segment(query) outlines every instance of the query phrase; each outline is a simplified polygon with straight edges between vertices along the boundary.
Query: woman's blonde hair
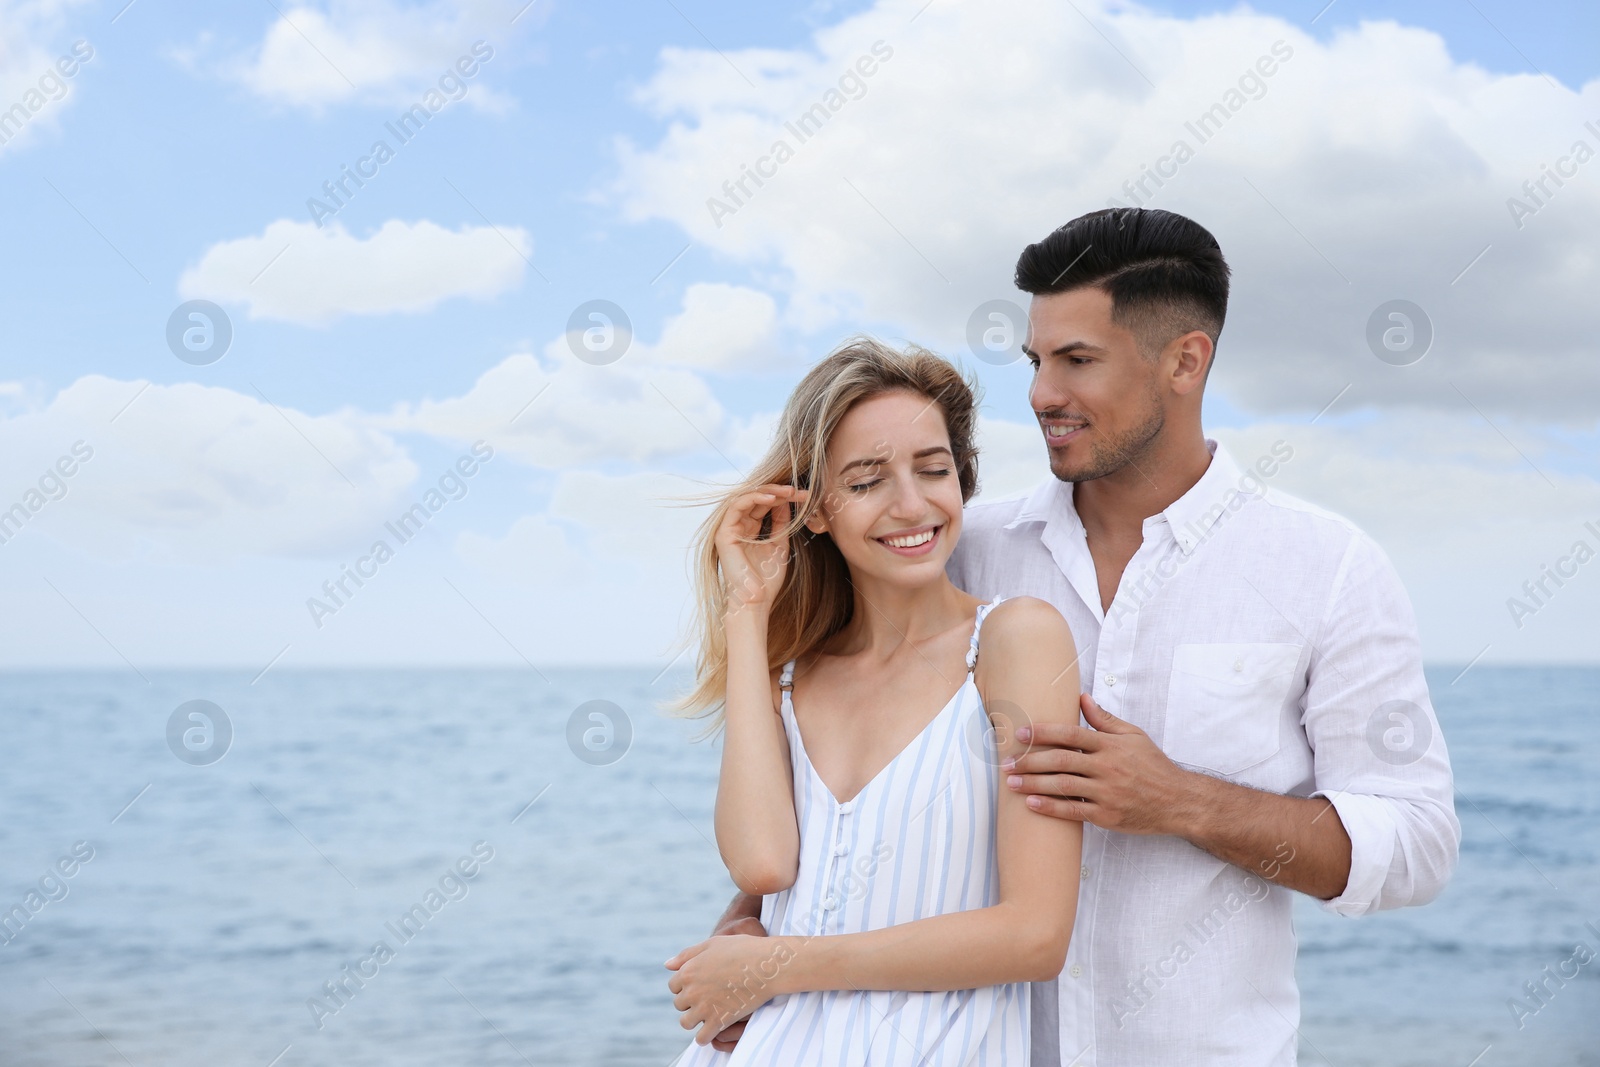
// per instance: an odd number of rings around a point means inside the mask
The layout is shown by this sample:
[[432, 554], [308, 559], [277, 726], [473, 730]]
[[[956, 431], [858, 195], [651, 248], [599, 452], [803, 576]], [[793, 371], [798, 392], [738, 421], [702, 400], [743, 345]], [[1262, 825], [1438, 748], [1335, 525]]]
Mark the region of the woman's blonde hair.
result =
[[[897, 350], [869, 337], [856, 337], [824, 358], [800, 381], [783, 410], [771, 448], [740, 484], [722, 494], [692, 542], [699, 650], [695, 687], [671, 706], [680, 713], [710, 719], [709, 730], [719, 728], [727, 681], [727, 650], [723, 621], [727, 605], [714, 538], [733, 497], [767, 483], [786, 484], [808, 489], [824, 481], [826, 444], [845, 415], [859, 402], [900, 389], [926, 398], [941, 410], [947, 428], [963, 502], [968, 501], [977, 490], [977, 457], [974, 439], [978, 386], [948, 361], [915, 345]], [[804, 522], [824, 504], [824, 494], [814, 493], [798, 508], [786, 531], [791, 536], [788, 569], [768, 618], [768, 670], [814, 651], [849, 622], [855, 605], [846, 562], [829, 535], [810, 532]]]

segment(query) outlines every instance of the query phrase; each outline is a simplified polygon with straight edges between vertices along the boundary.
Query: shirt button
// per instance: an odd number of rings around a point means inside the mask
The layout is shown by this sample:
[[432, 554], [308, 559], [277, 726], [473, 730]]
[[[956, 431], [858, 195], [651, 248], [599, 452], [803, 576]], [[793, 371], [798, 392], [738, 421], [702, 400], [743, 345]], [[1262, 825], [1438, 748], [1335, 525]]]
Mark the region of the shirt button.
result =
[[838, 902], [837, 898], [830, 896], [824, 900], [823, 905], [825, 910], [835, 910], [838, 906]]
[[1107, 675], [1106, 678], [1106, 685], [1115, 687], [1116, 682], [1116, 677], [1113, 675]]
[[1073, 965], [1069, 971], [1070, 977], [1077, 978], [1081, 977], [1083, 970], [1080, 965]]
[[850, 814], [853, 810], [853, 801], [847, 801], [840, 804], [838, 809], [840, 814], [845, 815]]
[[1233, 665], [1233, 670], [1236, 672], [1242, 672], [1243, 668], [1243, 664], [1242, 659], [1236, 659]]
[[1090, 875], [1090, 869], [1086, 864], [1080, 868], [1080, 877], [1083, 879], [1087, 879]]
[[836, 856], [842, 856], [848, 853], [848, 846], [843, 843], [839, 843], [834, 847], [833, 854]]

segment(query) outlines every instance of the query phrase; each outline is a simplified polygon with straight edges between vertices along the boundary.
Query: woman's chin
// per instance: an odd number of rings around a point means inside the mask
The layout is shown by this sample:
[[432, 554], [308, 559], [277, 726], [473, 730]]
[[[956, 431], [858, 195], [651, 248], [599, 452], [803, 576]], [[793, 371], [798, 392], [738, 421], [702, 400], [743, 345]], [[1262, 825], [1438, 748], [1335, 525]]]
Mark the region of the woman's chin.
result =
[[951, 553], [949, 546], [941, 546], [925, 556], [913, 557], [896, 556], [873, 552], [870, 559], [846, 559], [853, 581], [860, 581], [863, 577], [894, 586], [916, 588], [934, 584], [942, 580]]

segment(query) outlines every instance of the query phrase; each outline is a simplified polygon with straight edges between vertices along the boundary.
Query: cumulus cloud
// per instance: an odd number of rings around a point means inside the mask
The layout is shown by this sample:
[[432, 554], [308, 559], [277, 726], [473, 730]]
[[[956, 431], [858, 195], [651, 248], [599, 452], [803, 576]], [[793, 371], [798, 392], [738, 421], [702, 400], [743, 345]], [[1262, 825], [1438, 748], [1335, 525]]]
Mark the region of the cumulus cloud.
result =
[[[1600, 331], [1600, 264], [1587, 243], [1600, 218], [1600, 81], [1572, 90], [1533, 75], [1498, 75], [1453, 59], [1435, 32], [1372, 21], [1320, 43], [1291, 22], [1245, 8], [1188, 20], [1109, 0], [1065, 6], [1046, 0], [933, 7], [912, 22], [921, 0], [884, 0], [819, 32], [804, 49], [729, 52], [755, 91], [709, 49], [668, 49], [637, 98], [666, 124], [655, 144], [622, 143], [614, 196], [630, 219], [670, 221], [718, 253], [783, 278], [793, 317], [813, 327], [876, 321], [950, 348], [964, 346], [967, 318], [981, 301], [1006, 296], [1017, 252], [1067, 219], [1115, 200], [1185, 212], [1216, 233], [1235, 270], [1235, 295], [1212, 384], [1257, 412], [1316, 411], [1349, 386], [1341, 403], [1509, 412], [1592, 423], [1600, 382], [1593, 340]], [[1367, 320], [1382, 303], [1399, 297], [1421, 305], [1434, 328], [1432, 352], [1415, 366], [1395, 367], [1376, 358], [1366, 342]]]
[[73, 94], [83, 62], [93, 58], [94, 46], [86, 40], [74, 47], [74, 38], [67, 35], [68, 15], [88, 0], [0, 0], [0, 155], [28, 144], [41, 128], [54, 127]]
[[519, 517], [501, 537], [466, 531], [456, 537], [455, 553], [485, 575], [492, 586], [561, 619], [559, 642], [578, 661], [636, 660], [671, 654], [673, 641], [681, 634], [689, 591], [689, 545], [706, 509], [684, 505], [684, 498], [699, 495], [705, 486], [689, 479], [647, 471], [616, 475], [592, 471], [568, 471], [560, 476], [546, 512]]
[[16, 488], [12, 499], [0, 500], [0, 508], [24, 507], [5, 532], [13, 539], [47, 533], [113, 558], [146, 558], [161, 562], [219, 559], [248, 554], [308, 555], [359, 540], [379, 525], [417, 475], [417, 467], [391, 437], [364, 424], [359, 412], [313, 416], [227, 389], [188, 383], [160, 385], [88, 375], [61, 390], [44, 407], [0, 419], [0, 484]]
[[1022, 423], [980, 415], [978, 424], [977, 441], [979, 452], [979, 493], [976, 500], [997, 500], [1027, 491], [1049, 476], [1047, 451], [1038, 423]]
[[638, 462], [718, 448], [726, 436], [727, 414], [703, 380], [691, 372], [673, 368], [645, 369], [619, 364], [593, 367], [574, 358], [562, 339], [547, 346], [543, 362], [530, 353], [514, 354], [483, 373], [469, 390], [460, 396], [404, 403], [374, 422], [389, 430], [419, 432], [460, 444], [483, 437], [520, 462], [550, 470], [611, 461]]
[[488, 300], [521, 284], [531, 251], [531, 238], [521, 227], [465, 226], [454, 232], [424, 219], [413, 224], [392, 219], [366, 238], [354, 236], [336, 221], [319, 228], [312, 223], [280, 219], [268, 225], [260, 235], [214, 243], [179, 280], [179, 292], [186, 298], [206, 298], [222, 303], [246, 304], [250, 317], [314, 325], [326, 324], [341, 316], [424, 312], [453, 297]]
[[664, 363], [719, 372], [772, 370], [781, 361], [776, 346], [778, 318], [776, 305], [771, 295], [749, 288], [718, 283], [694, 283], [686, 289], [682, 311], [665, 322], [658, 343], [643, 350], [640, 356], [656, 359]]
[[457, 553], [473, 562], [509, 576], [548, 577], [558, 574], [592, 579], [623, 561], [629, 562], [629, 577], [639, 563], [658, 572], [655, 578], [670, 586], [679, 585], [669, 579], [686, 572], [688, 546], [698, 525], [707, 512], [694, 504], [705, 488], [701, 483], [675, 475], [645, 471], [617, 476], [598, 471], [574, 470], [560, 475], [545, 513], [519, 517], [502, 537], [491, 537], [468, 531], [457, 536]]
[[547, 514], [519, 516], [502, 536], [487, 535], [469, 530], [458, 534], [454, 549], [461, 558], [502, 581], [549, 583], [559, 581], [567, 592], [575, 592], [594, 578], [594, 569], [588, 556], [579, 550], [577, 533], [552, 520]]
[[[256, 50], [224, 64], [223, 73], [266, 99], [293, 106], [315, 108], [348, 102], [406, 105], [430, 89], [463, 57], [480, 61], [495, 54], [493, 38], [502, 38], [506, 22], [504, 6], [475, 0], [441, 0], [419, 4], [396, 3], [391, 0], [334, 0], [325, 4], [303, 3], [281, 9]], [[481, 108], [500, 109], [509, 101], [472, 79], [464, 99]], [[473, 53], [473, 44], [483, 39], [489, 51]], [[479, 63], [468, 63], [475, 73]]]
[[461, 443], [485, 436], [508, 454], [527, 464], [553, 470], [606, 462], [648, 462], [664, 457], [708, 452], [729, 478], [765, 448], [772, 416], [731, 417], [700, 372], [767, 371], [776, 363], [777, 309], [771, 296], [753, 289], [716, 283], [693, 283], [686, 290], [681, 311], [668, 318], [655, 342], [616, 332], [611, 343], [625, 345], [622, 357], [611, 363], [594, 364], [574, 355], [585, 350], [580, 333], [551, 339], [537, 356], [530, 352], [513, 354], [483, 373], [470, 389], [460, 396], [403, 403], [376, 422], [389, 430], [419, 432]]

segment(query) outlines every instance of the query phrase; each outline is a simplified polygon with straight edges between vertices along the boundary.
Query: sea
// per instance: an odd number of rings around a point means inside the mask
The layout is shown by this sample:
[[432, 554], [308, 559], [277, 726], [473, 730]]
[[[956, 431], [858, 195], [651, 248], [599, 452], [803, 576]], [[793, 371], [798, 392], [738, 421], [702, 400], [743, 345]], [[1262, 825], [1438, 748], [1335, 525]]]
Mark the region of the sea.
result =
[[[0, 1065], [7, 1067], [396, 1067], [457, 1065], [667, 1067], [688, 1042], [672, 1007], [663, 960], [705, 936], [733, 891], [712, 840], [718, 748], [661, 708], [687, 681], [679, 670], [273, 670], [258, 680], [231, 672], [0, 674]], [[1474, 1067], [1600, 1064], [1600, 668], [1438, 665], [1427, 676], [1455, 768], [1463, 841], [1458, 872], [1439, 900], [1425, 907], [1346, 920], [1299, 900], [1300, 1063], [1352, 1067]]]

